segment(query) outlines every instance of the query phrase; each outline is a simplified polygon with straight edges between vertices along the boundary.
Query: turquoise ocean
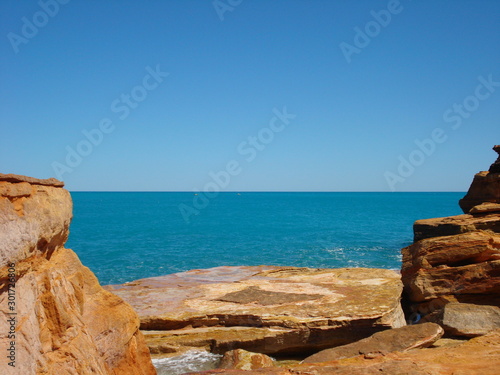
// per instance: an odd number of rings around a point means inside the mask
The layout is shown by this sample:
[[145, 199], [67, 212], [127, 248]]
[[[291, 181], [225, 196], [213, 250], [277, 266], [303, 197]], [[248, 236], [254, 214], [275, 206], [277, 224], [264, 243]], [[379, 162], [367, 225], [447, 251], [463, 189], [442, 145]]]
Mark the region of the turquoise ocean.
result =
[[227, 265], [271, 265], [321, 268], [354, 267], [369, 267], [399, 269], [401, 265], [400, 249], [412, 243], [413, 236], [412, 225], [415, 220], [461, 214], [458, 201], [465, 193], [347, 193], [243, 192], [239, 193], [223, 192], [210, 199], [208, 205], [201, 209], [186, 222], [178, 207], [193, 207], [194, 192], [72, 192], [74, 216], [70, 229], [70, 236], [66, 247], [73, 249], [79, 256], [82, 262], [92, 270], [103, 285], [120, 283], [189, 270]]

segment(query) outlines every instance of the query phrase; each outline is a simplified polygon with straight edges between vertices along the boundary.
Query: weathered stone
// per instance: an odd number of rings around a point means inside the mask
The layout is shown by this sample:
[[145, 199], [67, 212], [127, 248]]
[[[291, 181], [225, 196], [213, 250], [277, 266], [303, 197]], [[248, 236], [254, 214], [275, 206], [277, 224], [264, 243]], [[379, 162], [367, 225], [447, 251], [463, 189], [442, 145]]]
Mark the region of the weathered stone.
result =
[[492, 173], [487, 171], [483, 171], [476, 174], [466, 196], [458, 202], [464, 213], [467, 213], [473, 207], [485, 202], [500, 203], [500, 173]]
[[500, 145], [495, 145], [493, 148], [494, 151], [497, 152], [498, 156], [496, 161], [490, 166], [489, 171], [491, 173], [500, 173]]
[[500, 204], [496, 203], [492, 203], [486, 202], [488, 203], [483, 203], [479, 205], [473, 207], [469, 212], [470, 214], [477, 215], [483, 214], [496, 213], [500, 212]]
[[495, 171], [497, 172], [483, 171], [476, 174], [466, 196], [458, 202], [464, 213], [468, 213], [473, 207], [485, 202], [500, 203], [500, 173], [496, 169], [499, 168], [495, 166]]
[[[473, 374], [482, 375], [497, 375], [500, 367], [500, 330], [496, 330], [490, 334], [472, 339], [462, 344], [451, 347], [428, 348], [403, 352], [396, 352], [369, 358], [362, 355], [335, 361], [313, 364], [303, 364], [295, 366], [282, 368], [268, 368], [252, 370], [252, 374], [285, 375], [377, 375], [381, 374], [388, 375], [469, 375]], [[227, 370], [222, 369], [191, 374], [206, 374], [245, 375], [249, 373], [241, 370]]]
[[405, 351], [412, 349], [428, 347], [441, 338], [444, 332], [442, 328], [437, 324], [431, 323], [424, 323], [379, 332], [365, 339], [349, 344], [329, 349], [324, 350], [306, 358], [302, 363], [315, 363], [331, 361], [354, 357], [361, 355], [372, 358], [379, 355], [385, 355], [390, 352]]
[[252, 370], [264, 368], [274, 367], [274, 360], [265, 354], [255, 353], [240, 349], [236, 349], [225, 353], [221, 361], [219, 368], [224, 369], [231, 369]]
[[44, 186], [63, 187], [64, 183], [54, 178], [44, 179], [39, 179], [27, 176], [12, 174], [4, 174], [0, 173], [0, 181], [15, 183], [27, 182], [31, 185], [40, 185]]
[[69, 235], [69, 225], [72, 218], [72, 202], [68, 191], [59, 187], [40, 185], [32, 185], [26, 182], [13, 183], [0, 181], [0, 225], [2, 229], [0, 233], [0, 271], [8, 262], [17, 262], [32, 256], [42, 256], [48, 258], [57, 247], [63, 246]]
[[500, 233], [500, 213], [491, 213], [487, 215], [477, 215], [465, 214], [447, 217], [418, 220], [413, 224], [414, 236], [414, 242], [429, 238], [453, 235], [482, 230], [486, 230], [498, 233]]
[[405, 325], [399, 300], [402, 286], [399, 274], [393, 271], [376, 269], [320, 269], [273, 267], [262, 266], [258, 267], [220, 267], [207, 270], [198, 270], [141, 280], [126, 284], [107, 287], [133, 306], [141, 318], [141, 329], [155, 331], [148, 341], [153, 351], [161, 352], [162, 348], [202, 347], [216, 353], [238, 348], [269, 354], [292, 354], [312, 352], [326, 348], [349, 343], [369, 336], [378, 331]]
[[458, 202], [464, 213], [468, 213], [473, 207], [485, 202], [500, 203], [500, 145], [497, 145], [492, 148], [495, 152], [499, 153], [499, 156], [495, 162], [490, 166], [489, 171], [483, 171], [476, 174], [466, 195]]
[[305, 330], [276, 327], [255, 327], [231, 326], [229, 327], [208, 327], [186, 328], [177, 330], [159, 331], [152, 331], [146, 330], [142, 331], [145, 337], [146, 341], [151, 353], [156, 357], [174, 356], [189, 350], [202, 350], [218, 354], [222, 354], [230, 350], [238, 348], [256, 352], [269, 353], [276, 349], [276, 343], [285, 342], [287, 346], [301, 348], [310, 337]]
[[[68, 235], [72, 204], [69, 192], [59, 187], [61, 183], [33, 179], [21, 176], [3, 175], [0, 183], [0, 313], [5, 319], [0, 319], [0, 347], [5, 353], [15, 340], [15, 368], [3, 363], [2, 374], [155, 374], [147, 347], [139, 329], [139, 319], [130, 306], [118, 297], [102, 289], [93, 273], [82, 265], [74, 252], [63, 247]], [[10, 331], [7, 315], [16, 312], [15, 338]], [[15, 304], [11, 305], [13, 295]]]
[[452, 338], [441, 338], [431, 345], [431, 348], [450, 347], [454, 347], [462, 344], [466, 342], [467, 342], [468, 339]]
[[403, 249], [402, 279], [405, 286], [405, 290], [412, 301], [419, 302], [436, 298], [445, 295], [476, 294], [498, 294], [500, 290], [500, 235], [484, 231], [479, 231], [452, 236], [448, 236], [425, 239]]
[[424, 321], [428, 321], [437, 323], [443, 327], [447, 336], [472, 337], [483, 335], [500, 328], [500, 308], [496, 306], [480, 305], [460, 303], [452, 303], [447, 304], [441, 309], [424, 317]]

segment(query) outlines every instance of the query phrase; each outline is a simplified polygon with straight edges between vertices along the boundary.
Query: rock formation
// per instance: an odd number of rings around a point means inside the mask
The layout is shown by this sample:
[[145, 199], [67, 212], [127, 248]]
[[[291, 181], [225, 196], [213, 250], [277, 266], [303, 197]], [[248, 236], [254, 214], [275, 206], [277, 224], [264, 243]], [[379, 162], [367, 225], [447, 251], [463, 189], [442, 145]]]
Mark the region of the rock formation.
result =
[[439, 309], [426, 316], [422, 321], [428, 321], [437, 323], [445, 329], [451, 336], [474, 337], [484, 335], [493, 330], [500, 329], [500, 308], [496, 306], [484, 305], [478, 305], [466, 303], [449, 302]]
[[452, 216], [448, 217], [418, 220], [414, 223], [414, 241], [417, 242], [423, 239], [436, 237], [456, 235], [469, 232], [473, 232], [481, 230], [485, 230], [491, 232], [500, 233], [500, 211], [498, 211], [496, 204], [481, 204], [470, 209], [471, 213], [467, 214]]
[[256, 353], [251, 352], [240, 349], [235, 349], [237, 350], [232, 350], [225, 353], [221, 361], [219, 368], [224, 369], [231, 369], [252, 370], [264, 368], [274, 367], [274, 362], [272, 358], [264, 354]]
[[2, 374], [156, 374], [139, 327], [139, 319], [131, 307], [118, 297], [102, 289], [93, 273], [82, 265], [74, 252], [64, 248], [69, 232], [69, 226], [72, 216], [72, 202], [69, 192], [62, 188], [63, 184], [55, 179], [41, 180], [23, 176], [0, 174], [0, 317], [0, 347], [3, 353], [11, 354], [7, 360], [2, 353]]
[[[415, 243], [403, 249], [402, 279], [405, 287], [405, 291], [417, 320], [436, 322], [442, 325], [448, 336], [458, 336], [471, 337], [484, 334], [499, 327], [500, 283], [500, 176], [498, 169], [499, 159], [490, 168], [489, 172], [481, 172], [475, 176], [468, 193], [459, 203], [466, 214], [442, 218], [415, 221], [414, 234]], [[495, 146], [493, 150], [500, 152], [500, 146]]]
[[426, 323], [416, 325], [406, 326], [399, 328], [391, 329], [379, 332], [369, 337], [353, 343], [321, 351], [305, 359], [302, 363], [319, 363], [355, 357], [362, 355], [368, 358], [372, 358], [394, 352], [401, 352], [413, 349], [429, 347], [435, 342], [442, 337], [444, 331], [438, 324], [430, 323]]
[[[364, 357], [364, 355], [322, 363], [306, 364], [284, 368], [267, 368], [252, 370], [251, 374], [272, 375], [378, 375], [399, 375], [403, 374], [420, 375], [498, 375], [500, 366], [500, 329], [486, 335], [472, 339], [462, 344], [451, 347], [443, 347], [413, 350], [405, 352], [389, 353], [385, 355]], [[240, 375], [246, 375], [251, 373], [243, 370], [213, 370], [205, 372], [194, 373], [190, 375], [208, 375], [213, 374]]]
[[499, 154], [499, 156], [496, 161], [490, 166], [489, 171], [483, 171], [476, 174], [467, 194], [464, 198], [460, 200], [460, 206], [465, 213], [469, 212], [471, 208], [484, 202], [500, 203], [500, 145], [497, 145], [492, 148]]
[[407, 293], [411, 301], [416, 302], [429, 301], [436, 298], [449, 295], [460, 296], [474, 295], [483, 296], [485, 301], [489, 300], [491, 296], [500, 295], [500, 235], [486, 231], [475, 231], [461, 234], [423, 239], [402, 250], [403, 254], [402, 279]]
[[489, 171], [491, 173], [500, 173], [500, 145], [495, 145], [493, 148], [493, 150], [499, 154], [499, 155], [496, 161], [490, 166]]
[[198, 270], [140, 280], [125, 284], [107, 287], [133, 306], [141, 318], [141, 328], [145, 334], [151, 352], [155, 354], [176, 353], [195, 348], [219, 353], [238, 348], [266, 354], [288, 355], [313, 353], [319, 350], [356, 341], [384, 329], [402, 327], [405, 323], [400, 304], [402, 286], [399, 274], [393, 271], [378, 269], [310, 269], [306, 268], [261, 266], [257, 267], [220, 267], [207, 270]]
[[[378, 332], [369, 337], [352, 343], [323, 350], [305, 359], [302, 364], [279, 368], [254, 369], [251, 373], [280, 375], [303, 374], [395, 374], [497, 374], [500, 363], [500, 195], [500, 158], [487, 171], [476, 175], [467, 196], [459, 202], [466, 214], [444, 218], [420, 220], [414, 223], [414, 244], [403, 249], [402, 279], [407, 300], [413, 313], [410, 319], [421, 324]], [[414, 349], [432, 344], [443, 334], [443, 328], [448, 336], [477, 337], [468, 341], [450, 346], [445, 342], [432, 349]], [[245, 374], [235, 369], [231, 370], [214, 370], [206, 373]], [[500, 152], [500, 146], [495, 146], [495, 151]]]

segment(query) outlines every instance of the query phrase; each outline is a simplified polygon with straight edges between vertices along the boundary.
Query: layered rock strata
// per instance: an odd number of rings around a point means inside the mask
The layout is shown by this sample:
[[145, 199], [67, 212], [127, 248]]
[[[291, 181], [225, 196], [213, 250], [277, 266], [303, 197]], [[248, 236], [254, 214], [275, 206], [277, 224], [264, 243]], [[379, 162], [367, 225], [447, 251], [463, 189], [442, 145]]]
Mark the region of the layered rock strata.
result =
[[474, 294], [484, 296], [486, 303], [490, 296], [500, 295], [500, 234], [492, 233], [488, 231], [477, 231], [451, 236], [446, 236], [430, 238], [419, 241], [412, 245], [403, 249], [402, 279], [407, 293], [412, 302], [428, 301], [443, 296], [454, 295], [458, 296]]
[[418, 220], [413, 224], [414, 234], [414, 242], [429, 238], [448, 236], [452, 236], [465, 233], [483, 230], [500, 234], [500, 210], [497, 209], [497, 205], [493, 206], [489, 206], [489, 210], [486, 210], [487, 205], [481, 204], [470, 209], [472, 213], [441, 218], [437, 218]]
[[[414, 225], [415, 243], [403, 249], [402, 278], [407, 296], [412, 305], [415, 321], [419, 320], [437, 322], [443, 326], [448, 336], [472, 337], [484, 334], [498, 327], [498, 316], [500, 301], [500, 176], [498, 169], [498, 159], [488, 171], [477, 173], [467, 194], [459, 203], [466, 214], [442, 218], [421, 220], [416, 221]], [[500, 153], [500, 146], [495, 146], [494, 150]]]
[[0, 347], [2, 352], [11, 354], [7, 364], [2, 363], [2, 374], [155, 374], [147, 347], [139, 329], [139, 319], [131, 307], [118, 297], [103, 289], [92, 272], [83, 266], [74, 252], [64, 248], [69, 232], [69, 226], [72, 216], [72, 202], [69, 192], [62, 188], [63, 184], [55, 179], [39, 180], [30, 177], [0, 174], [0, 317]]
[[161, 354], [175, 353], [194, 348], [220, 353], [237, 348], [268, 354], [290, 355], [311, 353], [326, 348], [349, 343], [366, 337], [378, 331], [406, 325], [400, 304], [402, 286], [399, 274], [393, 271], [377, 269], [320, 269], [273, 267], [262, 266], [258, 267], [221, 267], [205, 270], [198, 270], [141, 280], [126, 284], [107, 287], [133, 306], [141, 318], [141, 328], [145, 334], [152, 353]]

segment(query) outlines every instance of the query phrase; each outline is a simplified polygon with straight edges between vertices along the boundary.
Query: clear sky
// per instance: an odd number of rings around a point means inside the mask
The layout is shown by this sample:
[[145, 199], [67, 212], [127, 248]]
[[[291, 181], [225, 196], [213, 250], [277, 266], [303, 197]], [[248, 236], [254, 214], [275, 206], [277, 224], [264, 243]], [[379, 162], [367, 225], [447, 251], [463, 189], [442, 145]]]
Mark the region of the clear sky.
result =
[[208, 183], [224, 191], [466, 191], [475, 172], [486, 169], [497, 158], [491, 147], [500, 142], [500, 0], [411, 1], [285, 0], [191, 0], [149, 1], [47, 0], [35, 1], [1, 0], [0, 5], [0, 110], [0, 171], [44, 178], [61, 177], [71, 191], [181, 191], [204, 190]]

